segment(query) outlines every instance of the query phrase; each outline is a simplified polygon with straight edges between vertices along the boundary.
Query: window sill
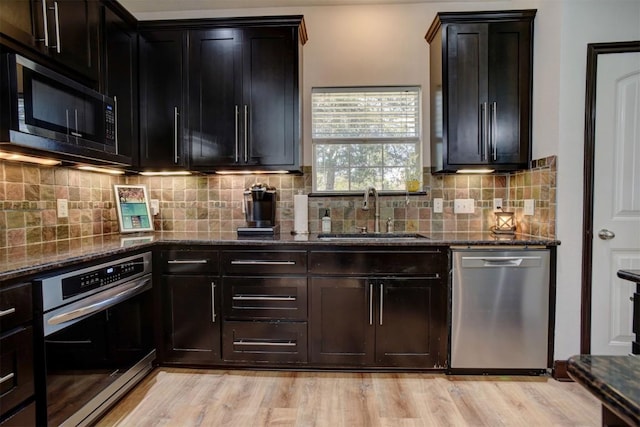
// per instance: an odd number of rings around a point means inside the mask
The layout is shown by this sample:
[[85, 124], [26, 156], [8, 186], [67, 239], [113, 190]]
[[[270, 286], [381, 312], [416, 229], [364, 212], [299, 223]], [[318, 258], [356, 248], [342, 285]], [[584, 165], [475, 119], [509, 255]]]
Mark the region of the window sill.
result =
[[[307, 197], [361, 197], [364, 195], [364, 191], [360, 192], [357, 191], [353, 192], [323, 192], [309, 193]], [[378, 192], [379, 197], [388, 196], [424, 196], [429, 195], [427, 191], [408, 192], [404, 191], [382, 191]]]

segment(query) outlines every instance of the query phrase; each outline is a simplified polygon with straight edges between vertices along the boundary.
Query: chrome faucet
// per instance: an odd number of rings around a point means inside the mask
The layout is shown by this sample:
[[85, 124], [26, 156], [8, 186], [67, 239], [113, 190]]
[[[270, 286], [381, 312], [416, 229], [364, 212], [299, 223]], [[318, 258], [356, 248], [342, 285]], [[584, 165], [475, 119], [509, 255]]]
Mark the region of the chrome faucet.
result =
[[373, 187], [369, 187], [365, 192], [363, 201], [362, 210], [367, 211], [369, 210], [369, 195], [373, 193], [375, 205], [375, 212], [374, 219], [375, 217], [374, 226], [374, 232], [379, 233], [380, 231], [379, 219], [380, 217], [380, 209], [377, 190]]

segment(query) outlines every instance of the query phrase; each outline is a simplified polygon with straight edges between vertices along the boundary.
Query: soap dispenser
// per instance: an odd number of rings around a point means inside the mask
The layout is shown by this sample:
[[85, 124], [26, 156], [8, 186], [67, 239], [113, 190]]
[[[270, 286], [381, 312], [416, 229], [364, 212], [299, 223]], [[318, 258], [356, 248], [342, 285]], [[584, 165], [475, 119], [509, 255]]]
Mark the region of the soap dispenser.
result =
[[325, 209], [325, 213], [321, 220], [322, 224], [322, 231], [323, 233], [327, 233], [331, 232], [331, 219], [329, 215], [329, 209]]

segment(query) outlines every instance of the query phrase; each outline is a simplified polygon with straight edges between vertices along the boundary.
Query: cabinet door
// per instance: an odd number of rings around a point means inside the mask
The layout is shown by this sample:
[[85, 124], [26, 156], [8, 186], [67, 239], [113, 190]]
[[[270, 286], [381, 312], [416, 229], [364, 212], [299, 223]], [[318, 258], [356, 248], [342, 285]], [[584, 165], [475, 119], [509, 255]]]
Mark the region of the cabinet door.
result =
[[312, 277], [310, 284], [311, 303], [310, 330], [311, 362], [336, 366], [371, 365], [374, 360], [374, 342], [375, 336], [374, 319], [373, 284], [364, 278], [338, 277]]
[[299, 146], [297, 129], [299, 120], [298, 93], [297, 45], [295, 41], [295, 28], [255, 28], [245, 29], [243, 33], [243, 84], [244, 102], [242, 106], [242, 124], [243, 134], [241, 142], [244, 153], [241, 162], [258, 166], [280, 166], [287, 169], [296, 166]]
[[184, 166], [186, 158], [183, 154], [183, 125], [186, 113], [183, 109], [183, 83], [186, 79], [183, 67], [184, 61], [185, 34], [181, 31], [156, 31], [140, 33], [140, 124], [141, 128], [140, 141], [139, 165], [143, 168], [168, 168]]
[[47, 20], [50, 45], [50, 52], [56, 60], [73, 69], [93, 79], [97, 79], [99, 63], [99, 22], [100, 16], [99, 5], [96, 0], [58, 0], [56, 1], [47, 1], [49, 12]]
[[386, 279], [375, 282], [377, 307], [376, 330], [376, 363], [380, 365], [410, 367], [433, 367], [442, 365], [442, 361], [446, 360], [446, 352], [441, 352], [442, 341], [446, 340], [446, 302], [444, 298], [446, 287], [442, 280], [425, 278], [408, 278], [404, 279]]
[[[105, 47], [104, 76], [105, 92], [116, 101], [116, 112], [117, 126], [116, 141], [117, 153], [130, 157], [137, 156], [136, 150], [138, 142], [137, 124], [138, 120], [137, 87], [137, 34], [134, 28], [130, 27], [126, 21], [108, 7], [104, 6], [104, 25]], [[134, 164], [138, 163], [137, 158], [133, 158]]]
[[38, 33], [42, 32], [42, 21], [37, 19], [37, 14], [42, 12], [42, 4], [40, 1], [22, 0], [4, 0], [0, 2], [0, 31], [3, 35], [11, 38], [27, 46], [34, 47], [45, 44], [36, 41], [36, 24], [40, 25]]
[[490, 24], [488, 57], [489, 61], [488, 92], [489, 107], [490, 149], [489, 158], [491, 163], [503, 163], [520, 164], [524, 167], [528, 167], [529, 156], [531, 87], [530, 62], [531, 55], [530, 24], [526, 22], [509, 22], [511, 23]]
[[163, 360], [170, 363], [213, 363], [220, 360], [220, 324], [219, 289], [216, 285], [215, 279], [206, 276], [166, 275], [162, 277], [164, 329], [164, 350]]
[[192, 31], [190, 35], [189, 70], [190, 93], [189, 100], [190, 105], [189, 124], [191, 145], [190, 164], [195, 167], [202, 167], [237, 164], [241, 159], [240, 130], [241, 91], [242, 83], [240, 31], [235, 29], [221, 28], [202, 31]]
[[447, 50], [446, 54], [448, 69], [447, 99], [448, 105], [446, 118], [448, 137], [448, 155], [447, 162], [452, 165], [460, 164], [465, 165], [482, 164], [487, 162], [488, 145], [487, 134], [488, 115], [487, 92], [487, 68], [488, 24], [454, 24], [447, 26]]

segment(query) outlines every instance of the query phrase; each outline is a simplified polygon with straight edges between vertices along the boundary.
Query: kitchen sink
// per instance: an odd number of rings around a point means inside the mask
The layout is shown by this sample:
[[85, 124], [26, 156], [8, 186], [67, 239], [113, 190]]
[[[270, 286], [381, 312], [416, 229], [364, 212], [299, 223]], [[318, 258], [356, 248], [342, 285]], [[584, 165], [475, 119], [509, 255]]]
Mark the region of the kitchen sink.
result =
[[405, 240], [428, 239], [430, 238], [425, 235], [417, 233], [319, 233], [318, 238], [322, 240], [363, 240], [382, 239]]

